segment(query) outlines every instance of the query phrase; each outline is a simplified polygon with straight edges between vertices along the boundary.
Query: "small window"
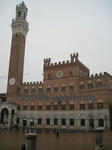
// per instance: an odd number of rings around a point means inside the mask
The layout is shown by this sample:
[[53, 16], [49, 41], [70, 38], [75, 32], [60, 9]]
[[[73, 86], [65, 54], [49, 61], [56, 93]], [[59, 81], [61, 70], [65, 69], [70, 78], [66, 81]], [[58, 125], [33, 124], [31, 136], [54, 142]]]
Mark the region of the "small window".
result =
[[103, 109], [103, 103], [98, 103], [98, 109]]
[[51, 74], [49, 72], [48, 77], [48, 79], [51, 79]]
[[69, 106], [69, 110], [74, 110], [74, 104], [70, 104]]
[[62, 124], [62, 125], [66, 125], [66, 120], [64, 119], [61, 120]]
[[38, 105], [38, 110], [42, 110], [42, 105]]
[[35, 93], [37, 91], [35, 89], [31, 89], [31, 93]]
[[58, 105], [54, 105], [53, 108], [54, 110], [58, 110]]
[[88, 84], [88, 89], [93, 89], [93, 84], [91, 83]]
[[99, 127], [104, 127], [104, 120], [103, 119], [99, 119]]
[[28, 89], [24, 89], [24, 92], [25, 94], [30, 92], [29, 91]]
[[69, 92], [73, 92], [74, 90], [74, 86], [69, 86]]
[[27, 118], [23, 119], [23, 126], [26, 126], [27, 124], [27, 120], [25, 119]]
[[58, 125], [58, 119], [55, 118], [54, 121], [54, 125]]
[[26, 112], [27, 108], [27, 105], [24, 105], [23, 107], [23, 111], [24, 109]]
[[70, 126], [74, 126], [74, 119], [70, 119]]
[[83, 84], [79, 86], [79, 89], [82, 90], [84, 89], [84, 85]]
[[62, 105], [61, 106], [61, 110], [66, 110], [66, 105], [64, 104]]
[[46, 124], [49, 125], [50, 125], [50, 119], [48, 117], [46, 120]]
[[51, 110], [51, 106], [50, 105], [46, 105], [46, 110]]
[[80, 122], [81, 126], [85, 126], [85, 119], [81, 119], [81, 124]]
[[26, 19], [26, 14], [24, 12], [24, 19]]
[[58, 92], [58, 87], [54, 87], [54, 92]]
[[47, 93], [51, 93], [51, 88], [47, 88]]
[[38, 118], [38, 125], [41, 125], [42, 123], [42, 119], [40, 118]]
[[88, 106], [89, 110], [93, 110], [94, 109], [94, 105], [95, 104], [92, 103], [88, 104]]
[[96, 86], [97, 88], [101, 88], [102, 86], [102, 82], [100, 81], [101, 82], [97, 82]]
[[32, 117], [30, 120], [30, 126], [34, 126], [34, 119]]
[[80, 110], [85, 110], [85, 104], [80, 104]]
[[19, 124], [20, 120], [20, 118], [17, 118], [16, 121], [17, 124]]
[[61, 87], [61, 92], [66, 92], [66, 87]]
[[31, 105], [30, 108], [30, 110], [34, 110], [35, 109], [34, 105]]
[[18, 12], [18, 17], [22, 16], [21, 15], [21, 11]]

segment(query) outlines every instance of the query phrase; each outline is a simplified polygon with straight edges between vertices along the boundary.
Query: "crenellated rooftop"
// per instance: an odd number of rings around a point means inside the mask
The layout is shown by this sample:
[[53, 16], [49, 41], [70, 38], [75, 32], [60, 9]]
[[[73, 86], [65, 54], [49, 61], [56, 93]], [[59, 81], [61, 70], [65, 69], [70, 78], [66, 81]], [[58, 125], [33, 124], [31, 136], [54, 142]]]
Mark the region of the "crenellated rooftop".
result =
[[[44, 69], [53, 67], [57, 67], [62, 66], [73, 63], [76, 64], [74, 63], [80, 62], [78, 59], [79, 54], [77, 52], [76, 54], [74, 53], [70, 55], [70, 60], [68, 60], [60, 62], [51, 63], [51, 58], [48, 58], [44, 59]], [[85, 67], [84, 64], [83, 66]], [[81, 62], [81, 64], [82, 64], [82, 63]]]
[[109, 76], [107, 77], [112, 77], [109, 73], [106, 72], [102, 73], [96, 73], [95, 75], [91, 74], [90, 78], [91, 76], [91, 78], [100, 77], [98, 78], [103, 77]]
[[28, 86], [33, 85], [35, 86], [36, 85], [40, 86], [38, 85], [43, 85], [42, 81], [38, 81], [40, 82], [24, 82], [23, 85], [30, 85]]

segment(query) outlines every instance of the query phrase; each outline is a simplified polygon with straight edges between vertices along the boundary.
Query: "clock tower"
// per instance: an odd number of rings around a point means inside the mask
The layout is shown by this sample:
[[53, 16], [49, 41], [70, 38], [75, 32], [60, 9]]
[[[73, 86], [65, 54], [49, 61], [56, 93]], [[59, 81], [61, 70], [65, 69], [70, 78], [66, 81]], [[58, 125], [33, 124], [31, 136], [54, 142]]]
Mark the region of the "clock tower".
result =
[[12, 31], [12, 35], [11, 50], [10, 57], [9, 70], [8, 77], [7, 94], [7, 98], [9, 102], [11, 98], [12, 97], [20, 93], [20, 91], [23, 79], [24, 60], [25, 46], [26, 36], [29, 29], [28, 26], [29, 26], [27, 21], [26, 20], [27, 12], [28, 10], [25, 5], [23, 1], [22, 3], [16, 6], [16, 15], [15, 19], [12, 19], [12, 25], [11, 23]]

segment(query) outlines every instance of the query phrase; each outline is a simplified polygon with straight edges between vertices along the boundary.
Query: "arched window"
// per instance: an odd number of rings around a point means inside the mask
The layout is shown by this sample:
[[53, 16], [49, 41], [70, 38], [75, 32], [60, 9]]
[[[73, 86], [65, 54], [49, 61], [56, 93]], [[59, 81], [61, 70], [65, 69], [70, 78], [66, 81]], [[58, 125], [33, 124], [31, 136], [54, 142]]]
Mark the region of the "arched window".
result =
[[74, 119], [70, 119], [70, 125], [73, 126], [74, 126]]
[[64, 86], [62, 87], [61, 88], [61, 92], [66, 92], [66, 87]]
[[100, 81], [98, 81], [96, 85], [97, 88], [101, 88], [102, 86], [102, 82]]
[[27, 125], [27, 121], [25, 117], [23, 120], [23, 126], [26, 126]]
[[38, 118], [38, 125], [41, 125], [42, 123], [42, 119], [40, 118]]
[[38, 90], [39, 93], [42, 93], [43, 92], [43, 88], [41, 86]]
[[34, 104], [31, 104], [30, 106], [30, 110], [33, 111], [35, 108]]
[[29, 91], [28, 89], [24, 89], [24, 93], [26, 94], [30, 92]]
[[58, 125], [58, 119], [55, 118], [54, 121], [54, 125]]
[[94, 129], [94, 119], [92, 118], [89, 119], [89, 124], [90, 130]]
[[38, 110], [42, 110], [42, 105], [39, 104], [38, 106]]
[[18, 14], [18, 19], [21, 15], [21, 11], [19, 11]]
[[31, 93], [35, 93], [36, 91], [33, 87], [31, 90]]
[[25, 104], [23, 105], [23, 109], [25, 112], [28, 108], [27, 109], [27, 104]]
[[50, 119], [48, 117], [46, 120], [46, 124], [49, 125], [50, 125]]
[[73, 92], [74, 91], [74, 87], [75, 86], [71, 85], [69, 87], [69, 92]]
[[81, 119], [81, 123], [80, 121], [81, 126], [85, 126], [85, 119]]
[[49, 104], [50, 105], [46, 105], [46, 110], [51, 110], [51, 105]]
[[61, 105], [61, 110], [66, 110], [66, 105], [64, 104]]
[[85, 88], [83, 84], [82, 83], [79, 87], [80, 90], [83, 90]]
[[54, 92], [58, 92], [58, 87], [54, 87]]
[[32, 117], [30, 120], [30, 126], [33, 126], [34, 124], [34, 119]]
[[51, 88], [47, 88], [47, 93], [51, 93]]
[[17, 118], [16, 121], [17, 124], [19, 124], [20, 120], [20, 118]]
[[58, 110], [58, 105], [57, 104], [53, 106], [53, 110]]
[[93, 88], [93, 84], [91, 83], [88, 84], [88, 89], [92, 89]]
[[62, 125], [66, 125], [66, 120], [64, 119], [60, 120], [62, 121]]
[[104, 127], [104, 120], [103, 119], [99, 119], [99, 127]]
[[104, 103], [100, 102], [98, 104], [98, 109], [103, 109], [103, 104]]

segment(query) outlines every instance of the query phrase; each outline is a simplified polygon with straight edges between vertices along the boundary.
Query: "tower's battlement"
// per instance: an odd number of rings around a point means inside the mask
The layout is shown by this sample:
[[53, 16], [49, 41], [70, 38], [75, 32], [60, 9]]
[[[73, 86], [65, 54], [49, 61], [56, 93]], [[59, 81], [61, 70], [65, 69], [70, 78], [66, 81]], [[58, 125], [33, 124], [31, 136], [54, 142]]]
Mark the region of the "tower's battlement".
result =
[[96, 73], [95, 75], [91, 74], [90, 78], [95, 78], [98, 77], [96, 78], [107, 77], [112, 77], [109, 73], [105, 72], [101, 73]]
[[70, 58], [72, 59], [65, 61], [59, 62], [51, 63], [51, 58], [48, 58], [44, 59], [44, 69], [51, 67], [55, 67], [62, 66], [73, 63], [77, 63], [78, 61], [78, 56], [79, 56], [77, 52], [76, 54], [74, 53], [70, 55]]

